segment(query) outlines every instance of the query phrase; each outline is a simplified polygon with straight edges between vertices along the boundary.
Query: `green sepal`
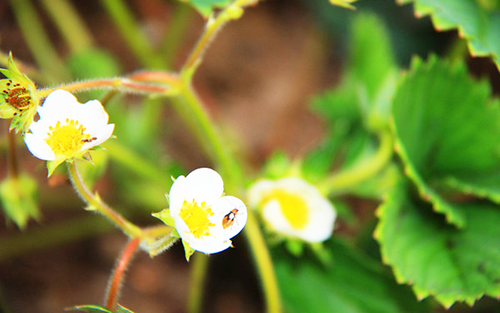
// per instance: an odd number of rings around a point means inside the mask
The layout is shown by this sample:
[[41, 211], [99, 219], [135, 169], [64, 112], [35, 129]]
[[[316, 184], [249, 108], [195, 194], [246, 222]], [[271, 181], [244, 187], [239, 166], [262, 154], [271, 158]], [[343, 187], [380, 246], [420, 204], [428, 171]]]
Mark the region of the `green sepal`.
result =
[[185, 251], [185, 257], [188, 262], [189, 262], [191, 256], [194, 254], [195, 250], [191, 248], [187, 242], [183, 240], [182, 239], [182, 243]]
[[39, 208], [37, 202], [37, 193], [38, 189], [37, 182], [32, 177], [22, 173], [18, 178], [9, 177], [0, 184], [0, 195], [2, 206], [7, 218], [12, 220], [21, 230], [25, 229], [30, 218], [38, 220], [40, 216]]
[[165, 209], [161, 211], [156, 213], [152, 213], [152, 216], [159, 219], [168, 226], [175, 227], [175, 221], [173, 217], [171, 216], [170, 211], [169, 209]]
[[47, 161], [47, 167], [48, 173], [47, 177], [49, 177], [53, 174], [57, 167], [65, 161], [67, 160], [64, 158], [58, 158], [58, 159], [50, 161]]
[[313, 243], [309, 244], [310, 247], [315, 255], [322, 264], [327, 267], [331, 265], [333, 261], [333, 257], [331, 253], [328, 249], [326, 249], [323, 243], [324, 242], [315, 242], [317, 243]]
[[[12, 54], [9, 52], [8, 65], [8, 69], [1, 69], [0, 72], [8, 78], [0, 80], [0, 117], [5, 119], [12, 118], [9, 128], [9, 130], [15, 130], [16, 133], [25, 133], [33, 121], [39, 102], [39, 96], [38, 98], [35, 84], [25, 75], [18, 70], [13, 61]], [[13, 106], [7, 102], [7, 98], [10, 94], [9, 90], [13, 88], [15, 84], [18, 84], [25, 89], [28, 94], [23, 95], [29, 97], [28, 106], [21, 109]], [[4, 89], [8, 94], [3, 93]]]
[[301, 240], [295, 239], [289, 238], [291, 239], [285, 239], [285, 246], [288, 251], [289, 252], [293, 255], [297, 257], [301, 256], [303, 254], [304, 248], [304, 242]]

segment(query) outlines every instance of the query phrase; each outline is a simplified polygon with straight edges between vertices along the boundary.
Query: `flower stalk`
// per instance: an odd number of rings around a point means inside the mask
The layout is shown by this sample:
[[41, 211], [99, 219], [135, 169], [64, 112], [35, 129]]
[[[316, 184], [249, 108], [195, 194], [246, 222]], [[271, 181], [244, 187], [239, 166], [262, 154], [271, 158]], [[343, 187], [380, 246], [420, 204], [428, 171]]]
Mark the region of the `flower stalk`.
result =
[[356, 165], [352, 168], [339, 173], [334, 174], [327, 178], [322, 182], [318, 184], [318, 187], [323, 194], [337, 194], [349, 189], [373, 177], [383, 169], [391, 159], [393, 152], [393, 135], [387, 128], [378, 133], [379, 142], [379, 147], [376, 153], [371, 158]]
[[124, 279], [125, 274], [126, 270], [131, 262], [133, 256], [139, 247], [140, 239], [141, 238], [137, 237], [128, 242], [125, 248], [120, 256], [117, 261], [115, 269], [110, 280], [106, 297], [105, 304], [106, 308], [112, 311], [115, 311], [120, 293], [121, 286]]
[[142, 230], [119, 214], [102, 201], [98, 195], [91, 193], [85, 185], [78, 171], [74, 160], [69, 160], [67, 163], [70, 179], [77, 193], [88, 205], [88, 210], [94, 210], [100, 213], [107, 218], [127, 235], [132, 238], [138, 237], [142, 237]]

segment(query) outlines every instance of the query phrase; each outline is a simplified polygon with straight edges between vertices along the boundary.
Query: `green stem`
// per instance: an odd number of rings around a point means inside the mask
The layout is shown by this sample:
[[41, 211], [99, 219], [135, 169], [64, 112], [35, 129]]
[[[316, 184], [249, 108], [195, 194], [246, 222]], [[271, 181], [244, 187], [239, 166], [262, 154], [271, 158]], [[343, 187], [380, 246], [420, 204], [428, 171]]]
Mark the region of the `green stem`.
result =
[[201, 312], [203, 296], [205, 288], [206, 279], [206, 275], [209, 262], [209, 258], [205, 255], [201, 254], [195, 254], [193, 258], [191, 270], [191, 275], [189, 285], [189, 291], [187, 313], [197, 313]]
[[142, 230], [137, 226], [127, 220], [103, 202], [98, 196], [93, 194], [88, 190], [79, 174], [74, 160], [67, 162], [68, 169], [71, 181], [77, 193], [88, 205], [93, 210], [95, 210], [106, 217], [127, 235], [132, 238], [142, 236]]
[[211, 14], [207, 22], [203, 33], [188, 58], [181, 71], [181, 76], [191, 77], [198, 66], [201, 62], [203, 55], [209, 44], [226, 23], [232, 20], [239, 19], [243, 13], [243, 7], [255, 4], [259, 1], [257, 0], [237, 0], [226, 7], [219, 13], [215, 17]]
[[178, 97], [173, 98], [174, 108], [187, 124], [202, 147], [208, 157], [212, 159], [216, 168], [220, 169], [222, 177], [224, 177], [225, 181], [226, 190], [237, 191], [232, 188], [234, 188], [242, 186], [242, 175], [241, 170], [227, 143], [224, 143], [222, 136], [213, 125], [201, 103], [191, 87], [187, 84], [180, 88]]
[[72, 52], [75, 53], [82, 51], [91, 47], [93, 43], [92, 37], [79, 15], [72, 5], [67, 0], [43, 0], [42, 3], [56, 25]]
[[386, 129], [379, 132], [378, 135], [380, 143], [378, 151], [369, 159], [358, 164], [351, 168], [336, 174], [334, 174], [322, 182], [318, 184], [318, 188], [325, 194], [333, 194], [340, 193], [361, 183], [375, 176], [390, 160], [393, 154], [393, 138], [392, 133]]
[[57, 81], [65, 80], [69, 78], [69, 75], [55, 49], [53, 48], [35, 9], [30, 0], [11, 0], [11, 5], [21, 30], [28, 46], [31, 51], [33, 56], [44, 73], [51, 77], [52, 80]]
[[253, 211], [249, 210], [247, 222], [245, 228], [245, 233], [251, 248], [255, 262], [259, 270], [260, 278], [264, 292], [267, 311], [269, 313], [278, 313], [282, 311], [279, 289], [271, 257]]
[[170, 22], [166, 31], [159, 50], [161, 55], [163, 55], [164, 63], [165, 61], [166, 68], [172, 68], [175, 58], [180, 46], [184, 39], [186, 29], [187, 29], [190, 24], [193, 10], [191, 9], [189, 5], [178, 2], [177, 2], [171, 4], [175, 5], [171, 22]]
[[126, 3], [122, 0], [105, 0], [101, 2], [104, 7], [112, 18], [114, 22], [121, 34], [143, 66], [150, 68], [163, 68], [163, 62], [158, 56], [154, 54], [151, 44], [147, 39], [145, 35], [137, 24], [132, 13]]

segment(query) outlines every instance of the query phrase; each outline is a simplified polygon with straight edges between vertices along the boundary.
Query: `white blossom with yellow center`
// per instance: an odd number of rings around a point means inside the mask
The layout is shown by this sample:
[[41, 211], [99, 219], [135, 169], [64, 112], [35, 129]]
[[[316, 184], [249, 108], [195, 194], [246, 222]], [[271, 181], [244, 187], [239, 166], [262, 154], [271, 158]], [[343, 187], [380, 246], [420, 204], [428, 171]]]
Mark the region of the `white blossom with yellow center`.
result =
[[238, 198], [231, 196], [223, 196], [223, 180], [217, 172], [208, 168], [201, 168], [195, 170], [186, 176], [180, 176], [174, 181], [169, 194], [169, 205], [170, 213], [175, 222], [175, 227], [180, 237], [193, 249], [200, 252], [211, 254], [225, 250], [231, 246], [231, 239], [239, 233], [246, 224], [247, 216], [247, 210], [245, 204]]
[[78, 102], [76, 98], [69, 92], [62, 90], [55, 90], [47, 96], [42, 106], [38, 108], [39, 120], [31, 124], [29, 128], [30, 132], [25, 134], [24, 140], [30, 152], [35, 156], [40, 159], [48, 161], [56, 161], [60, 162], [77, 157], [81, 157], [87, 150], [100, 144], [110, 138], [114, 129], [114, 124], [108, 124], [109, 117], [100, 102], [96, 100], [89, 101], [84, 104]]
[[335, 219], [337, 214], [333, 205], [320, 193], [316, 187], [299, 178], [284, 178], [279, 180], [260, 180], [250, 187], [248, 192], [249, 204], [253, 207], [259, 209], [263, 218], [270, 229], [286, 237], [297, 238], [311, 243], [324, 241], [330, 237], [333, 231]]

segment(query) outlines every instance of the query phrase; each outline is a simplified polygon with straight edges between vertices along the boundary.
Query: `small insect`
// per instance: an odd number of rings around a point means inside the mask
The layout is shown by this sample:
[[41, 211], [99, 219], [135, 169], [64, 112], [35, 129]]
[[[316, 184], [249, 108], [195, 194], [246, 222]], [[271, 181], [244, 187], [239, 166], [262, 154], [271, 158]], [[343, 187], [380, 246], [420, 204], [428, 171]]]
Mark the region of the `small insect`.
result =
[[94, 137], [90, 138], [82, 139], [82, 142], [87, 143], [89, 143], [93, 141], [97, 140], [97, 137]]
[[222, 224], [223, 229], [226, 229], [231, 226], [234, 222], [237, 214], [239, 210], [235, 208], [235, 209], [232, 210], [227, 214], [223, 217]]

